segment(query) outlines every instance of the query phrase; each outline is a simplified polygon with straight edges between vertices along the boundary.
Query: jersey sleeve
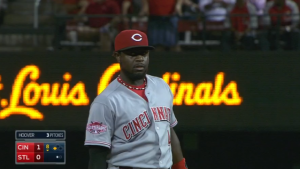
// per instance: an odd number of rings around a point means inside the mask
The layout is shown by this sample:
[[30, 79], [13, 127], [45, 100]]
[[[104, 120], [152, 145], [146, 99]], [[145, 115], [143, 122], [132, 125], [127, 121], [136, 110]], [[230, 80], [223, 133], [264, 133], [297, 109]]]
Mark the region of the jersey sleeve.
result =
[[173, 104], [171, 109], [170, 116], [171, 114], [170, 122], [170, 126], [171, 128], [175, 127], [178, 123], [178, 122], [175, 116], [173, 109]]
[[114, 131], [114, 128], [113, 113], [109, 107], [104, 104], [98, 103], [96, 103], [96, 102], [92, 104], [90, 108], [88, 120], [86, 128], [86, 134], [85, 141], [84, 145], [94, 145], [103, 146], [109, 148], [111, 147], [111, 139], [113, 135]]

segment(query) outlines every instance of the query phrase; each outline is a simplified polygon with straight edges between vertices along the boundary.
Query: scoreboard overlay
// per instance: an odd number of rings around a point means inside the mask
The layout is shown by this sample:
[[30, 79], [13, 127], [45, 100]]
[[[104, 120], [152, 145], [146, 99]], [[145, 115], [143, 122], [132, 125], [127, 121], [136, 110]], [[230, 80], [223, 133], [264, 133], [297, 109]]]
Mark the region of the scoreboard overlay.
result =
[[15, 163], [20, 165], [33, 164], [45, 164], [62, 165], [66, 164], [66, 144], [65, 140], [66, 138], [66, 134], [64, 130], [28, 130], [24, 131], [20, 130], [15, 132], [16, 140], [15, 149], [16, 147], [15, 158]]

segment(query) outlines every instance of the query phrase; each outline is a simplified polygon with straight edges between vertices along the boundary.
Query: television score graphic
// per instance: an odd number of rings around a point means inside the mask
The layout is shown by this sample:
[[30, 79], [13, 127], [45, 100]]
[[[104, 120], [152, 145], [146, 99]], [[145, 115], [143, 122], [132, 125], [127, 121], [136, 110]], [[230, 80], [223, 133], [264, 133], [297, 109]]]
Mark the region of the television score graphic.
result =
[[66, 137], [65, 131], [61, 130], [56, 130], [58, 131], [53, 130], [49, 131], [45, 130], [30, 130], [28, 131], [16, 131], [16, 158], [15, 162], [22, 165], [27, 164], [50, 164], [57, 165], [66, 164], [66, 150], [65, 135]]
[[16, 140], [20, 140], [37, 139], [45, 139], [50, 140], [48, 139], [57, 140], [65, 140], [65, 138], [66, 134], [64, 130], [32, 130], [26, 131], [20, 130], [15, 132], [16, 138]]
[[20, 141], [22, 142], [16, 142], [16, 164], [35, 164], [39, 163], [50, 164], [65, 164], [65, 142], [26, 142]]

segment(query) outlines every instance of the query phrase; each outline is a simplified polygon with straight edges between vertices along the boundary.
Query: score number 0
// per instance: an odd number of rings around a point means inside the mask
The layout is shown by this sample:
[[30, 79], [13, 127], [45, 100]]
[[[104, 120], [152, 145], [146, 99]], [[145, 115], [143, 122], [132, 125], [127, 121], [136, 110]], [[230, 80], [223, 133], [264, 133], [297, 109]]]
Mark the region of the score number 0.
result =
[[39, 154], [37, 155], [36, 156], [37, 161], [38, 160], [42, 159], [41, 158]]

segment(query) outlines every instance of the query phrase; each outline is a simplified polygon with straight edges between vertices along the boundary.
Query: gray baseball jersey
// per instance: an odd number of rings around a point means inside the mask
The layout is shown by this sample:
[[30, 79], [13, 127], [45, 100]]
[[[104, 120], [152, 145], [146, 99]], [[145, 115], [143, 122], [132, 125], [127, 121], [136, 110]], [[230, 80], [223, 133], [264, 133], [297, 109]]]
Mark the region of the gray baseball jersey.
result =
[[147, 85], [145, 92], [148, 102], [137, 94], [118, 82], [115, 78], [102, 93], [96, 97], [91, 105], [86, 130], [86, 136], [85, 145], [95, 145], [104, 146], [110, 148], [110, 153], [107, 161], [109, 165], [108, 169], [118, 169], [118, 166], [124, 166], [140, 168], [168, 168], [172, 166], [172, 160], [170, 128], [177, 124], [177, 120], [173, 112], [173, 95], [168, 85], [160, 78], [148, 75], [146, 75], [147, 81]]

